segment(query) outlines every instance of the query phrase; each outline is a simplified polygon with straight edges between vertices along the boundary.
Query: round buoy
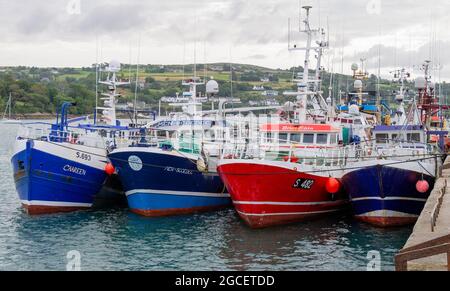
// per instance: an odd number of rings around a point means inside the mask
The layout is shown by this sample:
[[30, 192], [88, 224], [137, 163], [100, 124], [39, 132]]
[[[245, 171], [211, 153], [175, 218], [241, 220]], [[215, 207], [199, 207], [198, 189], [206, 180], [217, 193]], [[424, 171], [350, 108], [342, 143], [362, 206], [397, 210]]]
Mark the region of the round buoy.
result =
[[429, 189], [430, 188], [429, 183], [425, 180], [421, 180], [416, 183], [416, 188], [418, 192], [424, 194], [422, 193], [426, 193]]
[[295, 156], [290, 156], [292, 157], [286, 156], [283, 159], [285, 162], [298, 163], [299, 160], [300, 159]]
[[340, 183], [337, 179], [333, 178], [329, 178], [327, 182], [326, 183], [326, 188], [327, 192], [331, 194], [335, 194], [339, 192], [340, 188]]
[[115, 173], [115, 169], [113, 165], [110, 163], [109, 163], [105, 166], [105, 170], [106, 174], [110, 176], [114, 174]]

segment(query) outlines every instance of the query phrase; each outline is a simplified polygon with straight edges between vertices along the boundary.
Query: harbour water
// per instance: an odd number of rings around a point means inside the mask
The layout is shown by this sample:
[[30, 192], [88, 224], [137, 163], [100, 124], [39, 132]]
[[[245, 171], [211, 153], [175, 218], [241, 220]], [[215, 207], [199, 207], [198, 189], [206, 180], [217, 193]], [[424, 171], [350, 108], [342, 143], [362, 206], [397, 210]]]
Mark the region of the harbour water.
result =
[[221, 270], [356, 270], [365, 271], [370, 261], [367, 257], [369, 252], [376, 251], [381, 255], [381, 270], [394, 270], [393, 258], [395, 254], [405, 243], [411, 232], [411, 228], [378, 229], [355, 221], [347, 214], [338, 215], [317, 221], [261, 230], [252, 230], [242, 223], [232, 209], [206, 214], [154, 219], [141, 217], [124, 210], [91, 211], [43, 216], [31, 217], [22, 212], [15, 190], [9, 160], [18, 126], [0, 124], [0, 270], [65, 270], [68, 262], [67, 253], [71, 251], [78, 251], [81, 255], [81, 270], [196, 270], [200, 271]]

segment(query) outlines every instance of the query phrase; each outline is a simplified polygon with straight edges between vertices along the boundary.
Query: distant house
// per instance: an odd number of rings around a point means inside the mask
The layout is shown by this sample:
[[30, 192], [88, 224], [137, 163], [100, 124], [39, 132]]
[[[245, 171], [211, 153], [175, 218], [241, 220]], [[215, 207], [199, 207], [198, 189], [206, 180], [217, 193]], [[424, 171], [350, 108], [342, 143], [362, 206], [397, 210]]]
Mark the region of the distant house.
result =
[[261, 82], [266, 83], [270, 82], [270, 79], [266, 77], [260, 79]]
[[217, 65], [213, 65], [208, 68], [212, 71], [217, 71], [221, 72], [225, 69], [223, 68], [225, 67]]
[[279, 102], [274, 99], [268, 99], [270, 100], [266, 100], [265, 103], [266, 106], [279, 106], [280, 104]]
[[265, 87], [263, 86], [256, 86], [256, 84], [253, 88], [253, 91], [264, 91], [265, 89]]
[[275, 97], [279, 96], [279, 92], [274, 90], [266, 90], [268, 91], [264, 91], [262, 94], [263, 96], [270, 97]]

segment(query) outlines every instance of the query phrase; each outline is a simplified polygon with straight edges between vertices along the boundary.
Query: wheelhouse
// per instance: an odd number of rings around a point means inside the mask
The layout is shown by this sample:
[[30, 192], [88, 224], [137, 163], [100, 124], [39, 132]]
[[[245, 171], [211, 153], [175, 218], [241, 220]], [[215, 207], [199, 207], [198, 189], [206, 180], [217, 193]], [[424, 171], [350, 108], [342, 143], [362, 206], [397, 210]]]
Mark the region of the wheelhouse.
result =
[[376, 126], [373, 131], [373, 138], [377, 146], [378, 145], [385, 145], [389, 144], [393, 142], [412, 143], [426, 143], [426, 134], [423, 126]]
[[339, 138], [340, 130], [331, 125], [323, 124], [300, 125], [290, 124], [266, 124], [261, 127], [261, 143], [271, 146], [276, 145], [283, 147], [284, 146], [292, 146], [301, 148], [304, 147], [337, 147], [339, 144]]

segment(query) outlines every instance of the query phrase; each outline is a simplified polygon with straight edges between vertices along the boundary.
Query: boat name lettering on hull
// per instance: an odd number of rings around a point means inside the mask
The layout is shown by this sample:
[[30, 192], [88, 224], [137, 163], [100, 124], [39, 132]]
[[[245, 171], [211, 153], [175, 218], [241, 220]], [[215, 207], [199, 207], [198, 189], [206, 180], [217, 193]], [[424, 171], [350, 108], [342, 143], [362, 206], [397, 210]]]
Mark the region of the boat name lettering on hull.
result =
[[68, 172], [82, 176], [86, 176], [86, 170], [72, 166], [69, 165], [65, 165], [63, 168], [64, 171], [67, 172]]
[[186, 169], [177, 168], [171, 167], [166, 167], [164, 170], [168, 172], [175, 172], [179, 174], [189, 175], [193, 175], [193, 171]]

